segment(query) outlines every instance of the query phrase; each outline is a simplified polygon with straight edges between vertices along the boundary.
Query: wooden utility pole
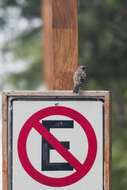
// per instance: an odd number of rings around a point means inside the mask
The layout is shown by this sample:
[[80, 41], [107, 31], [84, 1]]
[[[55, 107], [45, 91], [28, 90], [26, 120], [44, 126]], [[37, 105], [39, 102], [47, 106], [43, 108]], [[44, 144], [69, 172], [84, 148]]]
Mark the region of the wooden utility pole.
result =
[[67, 90], [72, 89], [73, 85], [73, 74], [78, 64], [78, 23], [77, 14], [78, 16], [77, 9], [77, 0], [43, 0], [43, 10], [44, 32], [44, 67], [45, 81], [48, 87], [48, 89], [53, 90]]

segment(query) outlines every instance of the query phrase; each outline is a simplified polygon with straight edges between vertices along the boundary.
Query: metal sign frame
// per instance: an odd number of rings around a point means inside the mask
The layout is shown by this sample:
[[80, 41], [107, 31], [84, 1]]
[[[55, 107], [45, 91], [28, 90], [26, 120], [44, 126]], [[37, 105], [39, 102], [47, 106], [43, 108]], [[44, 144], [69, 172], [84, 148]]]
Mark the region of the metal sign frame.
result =
[[44, 100], [80, 100], [103, 101], [104, 105], [104, 109], [103, 107], [104, 113], [104, 123], [103, 128], [104, 126], [103, 132], [104, 130], [103, 137], [104, 140], [103, 145], [103, 190], [111, 190], [111, 126], [111, 105], [110, 92], [108, 91], [82, 91], [79, 96], [74, 94], [70, 91], [52, 91], [44, 92], [26, 91], [23, 91], [19, 92], [3, 92], [2, 95], [2, 119], [3, 135], [2, 144], [3, 150], [2, 154], [3, 158], [3, 166], [2, 173], [3, 181], [3, 185], [2, 189], [5, 190], [13, 190], [12, 185], [12, 175], [11, 171], [12, 171], [11, 150], [12, 133], [10, 129], [11, 124], [10, 115], [13, 111], [11, 105], [14, 100]]

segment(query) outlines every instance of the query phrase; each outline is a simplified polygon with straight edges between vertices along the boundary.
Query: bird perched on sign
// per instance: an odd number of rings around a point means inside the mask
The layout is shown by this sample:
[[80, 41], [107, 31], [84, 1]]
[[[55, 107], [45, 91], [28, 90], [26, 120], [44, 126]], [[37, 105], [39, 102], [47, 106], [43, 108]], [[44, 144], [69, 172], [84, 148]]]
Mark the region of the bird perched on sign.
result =
[[83, 86], [85, 83], [87, 78], [86, 71], [86, 66], [85, 65], [82, 65], [78, 66], [78, 67], [73, 76], [73, 80], [74, 84], [73, 93], [77, 93], [78, 94], [80, 90]]

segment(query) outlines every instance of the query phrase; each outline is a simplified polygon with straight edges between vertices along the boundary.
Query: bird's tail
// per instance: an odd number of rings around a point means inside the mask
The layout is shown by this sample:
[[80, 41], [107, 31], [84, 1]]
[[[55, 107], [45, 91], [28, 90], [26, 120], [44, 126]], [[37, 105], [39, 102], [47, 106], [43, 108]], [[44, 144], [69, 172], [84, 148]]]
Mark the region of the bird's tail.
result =
[[80, 87], [81, 86], [78, 85], [74, 86], [73, 93], [74, 93], [78, 94], [80, 89]]

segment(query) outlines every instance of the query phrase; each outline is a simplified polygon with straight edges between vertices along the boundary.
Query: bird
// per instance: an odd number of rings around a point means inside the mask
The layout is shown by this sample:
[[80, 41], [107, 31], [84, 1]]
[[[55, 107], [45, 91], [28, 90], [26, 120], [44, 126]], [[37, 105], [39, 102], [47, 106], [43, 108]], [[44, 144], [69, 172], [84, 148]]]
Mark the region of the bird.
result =
[[78, 67], [73, 76], [73, 80], [74, 84], [73, 93], [74, 93], [78, 94], [80, 90], [83, 86], [85, 83], [87, 78], [86, 71], [87, 68], [86, 65], [82, 65], [78, 66]]

